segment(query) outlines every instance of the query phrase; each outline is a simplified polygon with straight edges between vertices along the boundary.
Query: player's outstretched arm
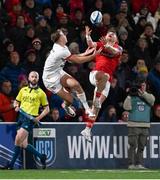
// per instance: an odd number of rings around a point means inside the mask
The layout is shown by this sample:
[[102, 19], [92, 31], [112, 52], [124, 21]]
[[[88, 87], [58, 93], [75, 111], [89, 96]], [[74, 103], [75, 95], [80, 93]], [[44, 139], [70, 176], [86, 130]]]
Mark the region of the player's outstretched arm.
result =
[[95, 41], [94, 43], [91, 37], [91, 32], [92, 30], [88, 27], [90, 26], [85, 26], [85, 30], [86, 36], [87, 45], [90, 47], [96, 47], [97, 45], [97, 44]]
[[121, 55], [123, 50], [120, 46], [115, 48], [112, 44], [108, 43], [105, 45], [105, 47], [107, 50], [109, 52], [115, 55]]
[[79, 54], [79, 56], [86, 56], [92, 54], [94, 52], [95, 48], [92, 48], [88, 47], [84, 53]]
[[100, 53], [102, 50], [102, 48], [99, 48], [97, 51], [94, 47], [94, 50], [91, 55], [81, 56], [80, 56], [76, 54], [71, 55], [67, 60], [68, 60], [74, 63], [81, 64], [87, 62], [88, 62], [94, 59], [97, 54], [101, 54]]

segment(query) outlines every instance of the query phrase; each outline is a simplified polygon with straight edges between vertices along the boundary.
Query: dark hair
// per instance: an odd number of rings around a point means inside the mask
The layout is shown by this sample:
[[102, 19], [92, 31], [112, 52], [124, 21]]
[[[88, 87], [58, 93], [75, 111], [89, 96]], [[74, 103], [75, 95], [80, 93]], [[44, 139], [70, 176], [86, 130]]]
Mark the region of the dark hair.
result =
[[51, 108], [51, 112], [55, 111], [59, 111], [59, 109], [55, 107], [52, 109]]
[[12, 41], [11, 40], [6, 38], [3, 42], [4, 47], [6, 48], [11, 44], [13, 44], [14, 47], [14, 45]]
[[145, 30], [147, 26], [148, 27], [152, 27], [150, 28], [154, 29], [152, 23], [148, 22], [145, 24]]
[[109, 115], [109, 111], [112, 109], [115, 109], [116, 110], [115, 106], [110, 104], [111, 105], [108, 105], [106, 109], [107, 117]]
[[138, 84], [141, 84], [146, 82], [146, 78], [144, 77], [139, 76], [141, 77], [139, 77], [138, 75], [134, 82]]
[[2, 87], [4, 83], [6, 83], [10, 82], [12, 84], [10, 80], [6, 79], [5, 79], [1, 82], [0, 83], [0, 91], [2, 91]]

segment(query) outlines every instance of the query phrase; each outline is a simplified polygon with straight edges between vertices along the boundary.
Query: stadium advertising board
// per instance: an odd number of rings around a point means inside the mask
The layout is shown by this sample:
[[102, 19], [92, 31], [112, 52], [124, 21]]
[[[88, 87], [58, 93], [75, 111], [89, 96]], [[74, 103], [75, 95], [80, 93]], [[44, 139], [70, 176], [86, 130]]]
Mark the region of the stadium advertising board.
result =
[[[92, 169], [90, 168], [99, 169], [108, 169], [127, 168], [127, 158], [128, 156], [127, 151], [128, 141], [127, 132], [127, 128], [125, 124], [112, 124], [98, 123], [94, 126], [93, 131], [92, 143], [86, 142], [84, 138], [80, 134], [81, 130], [84, 128], [84, 124], [80, 123], [59, 123], [47, 124], [47, 123], [42, 125], [40, 129], [34, 129], [33, 136], [33, 143], [36, 148], [39, 152], [47, 154], [47, 168], [83, 168]], [[160, 134], [159, 127], [160, 129], [160, 124], [152, 124], [150, 132], [150, 136], [147, 147], [144, 152], [145, 166], [152, 168], [159, 168], [160, 166], [159, 157], [160, 159]], [[0, 147], [3, 146], [13, 152], [13, 138], [10, 133], [6, 132], [6, 125], [0, 123], [0, 129], [2, 133], [2, 139], [11, 139], [9, 143], [0, 139]], [[24, 159], [28, 159], [28, 163], [24, 164], [26, 168], [39, 168], [41, 165], [38, 159], [34, 158], [29, 158], [25, 157]], [[2, 158], [0, 155], [0, 166], [4, 165], [4, 159], [2, 163]], [[10, 129], [12, 125], [14, 127], [13, 123], [10, 127]], [[0, 148], [0, 153], [2, 151]]]

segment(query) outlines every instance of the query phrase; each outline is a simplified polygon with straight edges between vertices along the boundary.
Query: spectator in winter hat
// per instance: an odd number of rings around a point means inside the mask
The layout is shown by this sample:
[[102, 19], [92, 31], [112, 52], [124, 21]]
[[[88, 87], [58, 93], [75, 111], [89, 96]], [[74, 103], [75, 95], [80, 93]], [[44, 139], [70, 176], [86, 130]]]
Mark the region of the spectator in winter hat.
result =
[[35, 28], [36, 32], [36, 35], [41, 39], [42, 43], [45, 43], [43, 44], [47, 45], [51, 43], [50, 37], [51, 33], [51, 28], [46, 19], [43, 15], [41, 15], [36, 18], [37, 20], [37, 24]]
[[41, 40], [38, 38], [34, 38], [32, 42], [32, 45], [37, 43], [41, 44]]
[[28, 85], [28, 80], [26, 75], [22, 74], [21, 75], [20, 74], [18, 78], [19, 84], [19, 90], [24, 87]]
[[124, 123], [128, 121], [129, 113], [128, 111], [123, 111], [121, 115], [121, 118], [117, 121], [120, 123]]
[[41, 15], [37, 16], [36, 19], [37, 23], [38, 23], [42, 20], [46, 20], [45, 16]]
[[39, 72], [39, 65], [37, 61], [37, 58], [35, 49], [32, 48], [28, 49], [25, 53], [25, 58], [26, 56], [25, 61], [23, 65], [25, 69], [26, 67], [26, 74], [28, 74], [32, 71], [36, 71]]
[[32, 42], [32, 45], [35, 50], [39, 51], [41, 49], [42, 45], [40, 44], [42, 44], [40, 39], [38, 38], [34, 38]]

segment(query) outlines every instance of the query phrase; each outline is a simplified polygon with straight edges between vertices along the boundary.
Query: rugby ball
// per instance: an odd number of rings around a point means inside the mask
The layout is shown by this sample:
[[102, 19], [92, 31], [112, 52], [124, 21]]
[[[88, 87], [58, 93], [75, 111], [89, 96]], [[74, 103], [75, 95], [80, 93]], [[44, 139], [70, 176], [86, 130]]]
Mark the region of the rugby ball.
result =
[[92, 24], [96, 25], [101, 23], [102, 19], [102, 13], [101, 12], [96, 10], [97, 11], [93, 11], [90, 16], [90, 20]]

